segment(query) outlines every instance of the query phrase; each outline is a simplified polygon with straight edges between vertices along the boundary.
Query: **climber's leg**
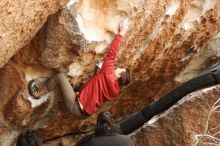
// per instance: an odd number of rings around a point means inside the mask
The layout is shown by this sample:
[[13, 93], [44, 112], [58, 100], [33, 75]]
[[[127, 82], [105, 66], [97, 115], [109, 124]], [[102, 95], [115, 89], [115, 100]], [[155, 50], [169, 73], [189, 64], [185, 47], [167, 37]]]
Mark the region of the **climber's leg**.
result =
[[64, 74], [58, 73], [60, 74], [58, 74], [50, 80], [48, 80], [45, 84], [46, 89], [49, 91], [53, 90], [56, 87], [58, 87], [60, 90], [62, 94], [63, 99], [66, 107], [68, 111], [69, 112], [74, 115], [78, 116], [82, 118], [86, 118], [88, 117], [81, 109], [77, 100], [76, 95], [70, 83], [67, 78]]
[[76, 95], [70, 83], [65, 75], [61, 73], [58, 73], [58, 74], [51, 78], [45, 81], [43, 86], [41, 86], [41, 88], [45, 88], [47, 92], [49, 92], [53, 90], [57, 87], [60, 89], [65, 105], [68, 111], [69, 112], [74, 115], [78, 116], [82, 118], [85, 118], [86, 115], [86, 117], [89, 115], [87, 115], [82, 111], [76, 98]]

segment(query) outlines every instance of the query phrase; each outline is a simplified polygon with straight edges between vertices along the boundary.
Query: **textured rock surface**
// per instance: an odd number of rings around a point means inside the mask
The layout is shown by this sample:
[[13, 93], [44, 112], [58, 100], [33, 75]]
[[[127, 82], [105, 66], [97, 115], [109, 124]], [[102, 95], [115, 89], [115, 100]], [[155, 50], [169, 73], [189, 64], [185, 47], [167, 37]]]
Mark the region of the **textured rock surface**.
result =
[[[150, 121], [144, 127], [137, 131], [131, 136], [137, 145], [142, 146], [169, 146], [171, 145], [180, 146], [200, 145], [199, 146], [215, 145], [219, 144], [219, 141], [215, 142], [216, 139], [210, 137], [212, 136], [219, 139], [219, 119], [220, 115], [218, 111], [219, 111], [219, 104], [220, 86], [214, 86], [216, 87], [211, 87], [203, 90], [192, 93], [188, 95], [176, 105], [161, 115], [152, 119], [152, 123], [149, 123]], [[198, 141], [195, 139], [198, 138]]]
[[58, 9], [62, 8], [63, 4], [64, 6], [66, 2], [65, 0], [61, 1], [57, 0], [48, 1], [50, 0], [31, 1], [27, 2], [24, 0], [14, 1], [6, 0], [2, 0], [0, 3], [1, 10], [0, 11], [0, 63], [0, 67], [3, 67], [4, 64], [20, 49], [25, 45], [29, 43], [32, 38], [34, 37], [37, 32], [42, 26], [47, 19], [48, 15], [55, 13]]
[[10, 143], [14, 141], [20, 130], [21, 130], [22, 122], [31, 110], [31, 103], [26, 99], [27, 95], [27, 93], [25, 83], [25, 77], [23, 73], [17, 68], [12, 64], [7, 64], [1, 69], [0, 70], [0, 96], [1, 100], [0, 115], [0, 128], [1, 126], [0, 135], [1, 139], [0, 140], [0, 144], [4, 146], [10, 145]]
[[[3, 0], [0, 4], [4, 9], [0, 10], [1, 14], [0, 22], [0, 66], [2, 66], [14, 55], [11, 61], [1, 69], [0, 97], [3, 101], [1, 104], [0, 137], [1, 135], [0, 145], [8, 146], [12, 144], [20, 131], [26, 128], [40, 129], [45, 140], [49, 140], [66, 134], [71, 132], [76, 134], [62, 138], [46, 145], [58, 145], [58, 143], [62, 143], [67, 146], [81, 137], [79, 133], [79, 127], [84, 126], [93, 127], [96, 119], [96, 115], [85, 121], [79, 119], [68, 114], [63, 106], [62, 101], [56, 101], [60, 96], [58, 91], [55, 91], [42, 98], [40, 101], [34, 100], [27, 94], [27, 83], [30, 79], [38, 77], [49, 77], [58, 72], [63, 72], [68, 76], [73, 86], [83, 83], [95, 73], [95, 64], [102, 60], [107, 47], [118, 30], [119, 21], [127, 16], [131, 18], [131, 23], [122, 43], [120, 51], [117, 57], [117, 65], [130, 67], [133, 73], [133, 81], [128, 87], [123, 88], [118, 100], [114, 102], [109, 102], [98, 111], [110, 109], [119, 120], [132, 113], [140, 109], [145, 105], [150, 103], [181, 83], [192, 78], [206, 67], [219, 60], [220, 1], [216, 0], [203, 0], [199, 1], [195, 0], [146, 0], [148, 1], [140, 0], [104, 0], [100, 1], [94, 0], [81, 0], [77, 1], [71, 0], [64, 9], [57, 10], [63, 6], [64, 2], [52, 1], [35, 1], [24, 5], [24, 1], [17, 1], [13, 4], [9, 1]], [[153, 146], [153, 141], [159, 142], [155, 144], [179, 145], [182, 143], [186, 145], [193, 143], [191, 139], [193, 134], [185, 137], [189, 140], [184, 141], [182, 137], [188, 133], [192, 133], [196, 130], [190, 127], [195, 119], [191, 117], [189, 112], [196, 112], [198, 108], [192, 106], [191, 102], [185, 102], [183, 106], [178, 108], [170, 113], [175, 123], [180, 123], [180, 128], [188, 128], [188, 132], [183, 130], [177, 136], [178, 127], [172, 130], [169, 126], [170, 121], [164, 121], [156, 131], [165, 134], [157, 136], [152, 130], [152, 142], [148, 143]], [[148, 136], [149, 127], [146, 127], [133, 136], [138, 145], [143, 145], [142, 141], [138, 138]], [[207, 104], [207, 109], [202, 108], [206, 114], [213, 102], [204, 100], [199, 101], [195, 100], [195, 104], [202, 103]], [[184, 111], [191, 119], [181, 123], [180, 119]], [[169, 141], [173, 138], [180, 140], [173, 143]], [[195, 125], [200, 131], [203, 127], [200, 125]], [[201, 122], [203, 122], [205, 115], [201, 116]], [[183, 108], [184, 106], [191, 107], [187, 109]], [[165, 141], [159, 141], [156, 139], [162, 139]], [[14, 23], [7, 24], [13, 20]], [[163, 127], [167, 127], [164, 132]], [[173, 132], [169, 138], [170, 132]], [[16, 17], [18, 13], [20, 17]]]

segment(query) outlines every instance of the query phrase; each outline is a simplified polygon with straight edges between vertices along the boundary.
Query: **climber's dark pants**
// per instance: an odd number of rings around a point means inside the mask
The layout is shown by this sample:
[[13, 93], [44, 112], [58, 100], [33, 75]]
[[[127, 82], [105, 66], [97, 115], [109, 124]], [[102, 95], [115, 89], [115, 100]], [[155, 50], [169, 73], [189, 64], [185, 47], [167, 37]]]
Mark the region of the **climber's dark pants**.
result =
[[58, 73], [58, 74], [54, 76], [46, 81], [44, 86], [46, 87], [47, 91], [51, 91], [57, 87], [60, 89], [65, 105], [68, 111], [69, 112], [74, 115], [84, 119], [89, 117], [89, 116], [86, 112], [82, 111], [79, 105], [79, 103], [76, 95], [72, 87], [67, 78], [64, 74]]

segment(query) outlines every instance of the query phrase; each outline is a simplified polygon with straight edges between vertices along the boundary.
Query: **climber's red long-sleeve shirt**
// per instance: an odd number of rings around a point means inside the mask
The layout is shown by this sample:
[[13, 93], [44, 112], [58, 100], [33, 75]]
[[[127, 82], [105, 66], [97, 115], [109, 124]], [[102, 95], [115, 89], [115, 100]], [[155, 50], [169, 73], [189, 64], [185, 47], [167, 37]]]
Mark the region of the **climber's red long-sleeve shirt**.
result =
[[101, 105], [105, 103], [105, 101], [112, 100], [116, 97], [118, 96], [120, 90], [119, 85], [117, 79], [114, 74], [114, 61], [117, 53], [119, 49], [119, 45], [123, 38], [121, 35], [117, 35], [112, 42], [105, 57], [104, 62], [101, 69], [99, 73], [98, 73], [85, 84], [79, 95], [79, 98], [82, 105], [86, 113], [90, 114], [90, 115], [96, 112], [96, 107]]

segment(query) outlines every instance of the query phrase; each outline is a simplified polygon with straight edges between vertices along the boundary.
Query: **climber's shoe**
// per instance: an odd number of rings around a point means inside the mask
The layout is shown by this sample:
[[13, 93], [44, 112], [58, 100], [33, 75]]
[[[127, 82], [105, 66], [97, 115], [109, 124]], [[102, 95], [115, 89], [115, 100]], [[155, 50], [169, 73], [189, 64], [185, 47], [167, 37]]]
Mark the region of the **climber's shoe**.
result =
[[44, 95], [48, 92], [43, 84], [44, 82], [38, 79], [33, 79], [34, 80], [30, 80], [28, 83], [28, 91], [31, 96], [35, 99], [39, 99], [40, 97]]

